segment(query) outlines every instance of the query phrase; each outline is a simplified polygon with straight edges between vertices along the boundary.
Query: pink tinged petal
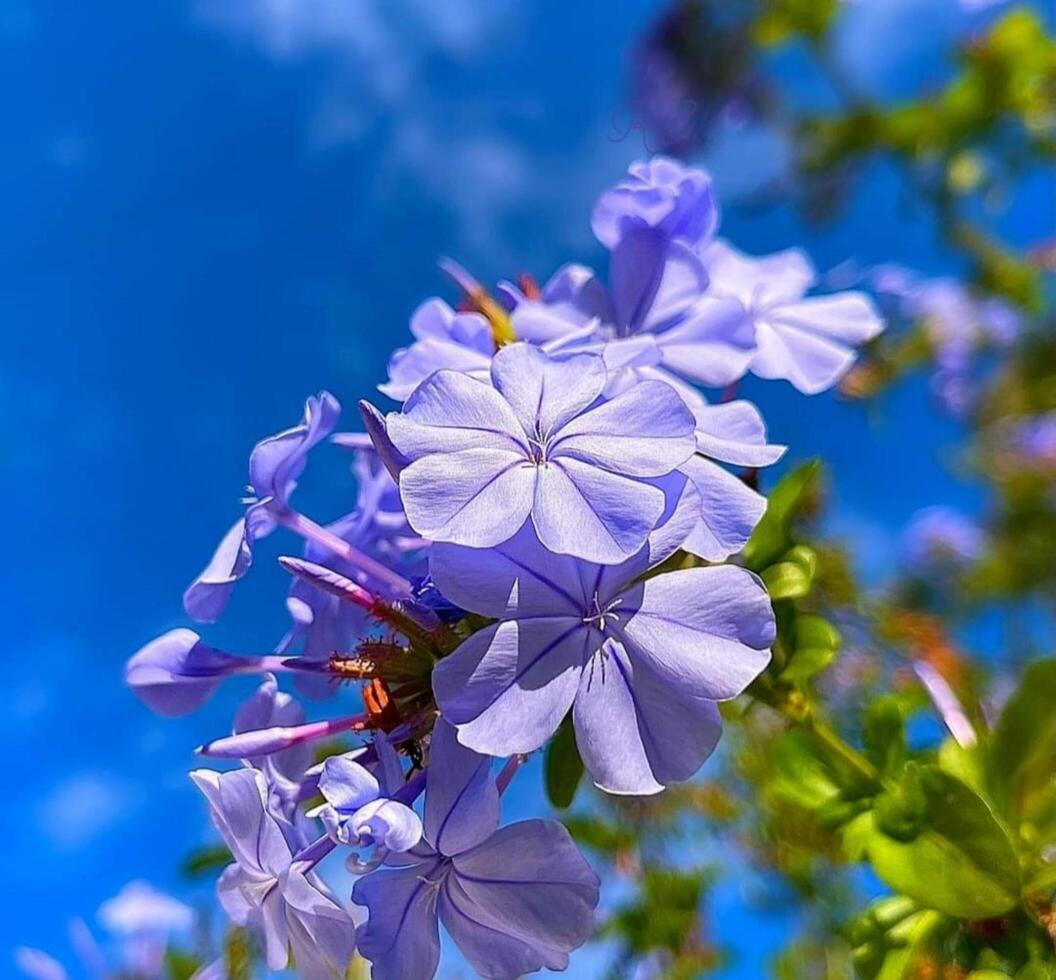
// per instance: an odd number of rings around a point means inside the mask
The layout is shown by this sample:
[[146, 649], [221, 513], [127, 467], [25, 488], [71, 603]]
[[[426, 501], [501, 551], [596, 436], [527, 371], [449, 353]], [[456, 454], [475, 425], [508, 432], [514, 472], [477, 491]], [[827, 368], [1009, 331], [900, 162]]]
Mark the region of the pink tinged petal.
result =
[[643, 381], [597, 407], [578, 416], [560, 430], [550, 449], [551, 458], [571, 457], [620, 474], [649, 477], [662, 476], [670, 472], [692, 454], [695, 442], [693, 435], [695, 424], [692, 414], [674, 389], [660, 381]]
[[774, 616], [766, 590], [754, 575], [733, 565], [674, 571], [644, 581], [639, 610], [622, 625], [623, 636], [633, 645], [635, 659], [645, 658], [651, 671], [664, 683], [698, 699], [725, 700], [738, 696], [766, 667], [775, 635]]
[[431, 540], [455, 542], [473, 547], [490, 547], [509, 539], [521, 528], [532, 508], [537, 469], [515, 453], [490, 449], [473, 449], [452, 453], [429, 455], [415, 461], [401, 473], [400, 490], [408, 521], [417, 533]]
[[274, 675], [268, 674], [254, 693], [240, 706], [235, 715], [232, 730], [237, 733], [257, 730], [278, 725], [285, 726], [301, 725], [305, 720], [304, 710], [292, 695], [278, 690], [278, 682]]
[[435, 974], [441, 953], [437, 917], [437, 886], [426, 879], [428, 868], [417, 865], [396, 871], [378, 871], [360, 878], [353, 888], [352, 899], [357, 904], [369, 907], [369, 919], [357, 930], [356, 942], [359, 953], [372, 963], [372, 980], [430, 980]]
[[453, 726], [442, 717], [435, 726], [430, 745], [430, 762], [428, 766], [424, 823], [426, 839], [442, 854], [454, 855], [479, 844], [495, 831], [500, 819], [498, 790], [491, 773], [491, 758], [475, 752], [459, 743]]
[[697, 450], [704, 455], [728, 464], [753, 467], [767, 466], [778, 460], [787, 451], [785, 446], [767, 444], [765, 423], [758, 409], [748, 401], [739, 400], [717, 405], [702, 405], [694, 410], [697, 426], [696, 434]]
[[742, 377], [748, 369], [755, 347], [755, 331], [751, 320], [742, 304], [734, 298], [705, 295], [698, 299], [682, 319], [671, 328], [656, 335], [664, 366], [698, 383], [714, 387], [725, 386]]
[[747, 543], [766, 509], [766, 500], [737, 477], [701, 456], [695, 456], [680, 468], [696, 488], [700, 499], [700, 521], [685, 541], [685, 549], [708, 561], [720, 561], [740, 551]]
[[471, 449], [527, 452], [524, 432], [509, 404], [490, 384], [453, 371], [439, 371], [423, 382], [405, 404], [402, 412], [387, 416], [387, 433], [398, 451], [413, 460], [430, 453], [450, 453]]
[[316, 879], [294, 872], [289, 875], [284, 890], [290, 944], [298, 976], [310, 980], [335, 980], [345, 977], [355, 948], [355, 926], [346, 910], [325, 893]]
[[439, 898], [439, 914], [444, 927], [476, 973], [483, 977], [520, 977], [542, 969], [565, 970], [569, 961], [568, 953], [543, 943], [525, 941], [509, 934], [505, 928], [489, 924], [483, 920], [487, 918], [468, 896], [457, 876], [447, 878]]
[[487, 755], [504, 756], [536, 750], [552, 735], [571, 706], [582, 664], [586, 660], [591, 631], [576, 617], [543, 617], [495, 624], [472, 635], [434, 669], [433, 690], [443, 715], [458, 728], [458, 740], [465, 746]]
[[530, 820], [509, 825], [500, 829], [483, 843], [453, 859], [454, 870], [464, 898], [473, 904], [477, 920], [508, 935], [533, 943], [542, 943], [554, 950], [571, 951], [587, 940], [593, 928], [593, 914], [598, 900], [599, 884], [597, 876], [584, 859], [561, 824], [550, 820]]
[[610, 640], [602, 656], [584, 671], [573, 715], [577, 742], [586, 767], [597, 785], [607, 792], [632, 795], [651, 795], [661, 791], [668, 784], [689, 779], [716, 748], [722, 729], [715, 703], [695, 696], [653, 672], [647, 659], [637, 658], [620, 644]]
[[429, 555], [430, 576], [445, 598], [461, 608], [494, 618], [515, 618], [519, 615], [581, 615], [586, 603], [579, 575], [581, 562], [572, 556], [552, 554], [540, 545], [530, 523], [508, 541], [489, 549], [476, 549], [440, 542], [431, 547]]
[[[302, 726], [305, 721], [305, 709], [289, 694], [279, 690], [277, 680], [274, 675], [269, 674], [255, 692], [239, 709], [235, 716], [233, 730], [236, 734], [262, 730], [278, 726], [284, 728]], [[279, 772], [293, 779], [299, 778], [311, 763], [312, 746], [306, 742], [291, 746], [272, 757], [271, 763]], [[246, 760], [252, 767], [261, 768], [265, 763], [264, 757], [253, 757]]]
[[760, 257], [751, 257], [737, 250], [723, 240], [712, 244], [701, 254], [711, 280], [710, 290], [715, 294], [735, 297], [751, 310], [761, 310], [774, 303], [798, 300], [814, 285], [816, 275], [809, 259], [800, 249], [790, 249]]
[[539, 468], [532, 522], [542, 544], [550, 550], [605, 564], [621, 562], [639, 550], [664, 511], [664, 494], [657, 488], [631, 478], [607, 471], [570, 457], [563, 457]]
[[606, 370], [601, 358], [588, 354], [576, 355], [560, 360], [552, 359], [537, 347], [522, 342], [503, 348], [492, 360], [491, 375], [493, 384], [510, 405], [524, 431], [534, 438], [545, 437], [581, 413], [598, 398], [605, 386]]

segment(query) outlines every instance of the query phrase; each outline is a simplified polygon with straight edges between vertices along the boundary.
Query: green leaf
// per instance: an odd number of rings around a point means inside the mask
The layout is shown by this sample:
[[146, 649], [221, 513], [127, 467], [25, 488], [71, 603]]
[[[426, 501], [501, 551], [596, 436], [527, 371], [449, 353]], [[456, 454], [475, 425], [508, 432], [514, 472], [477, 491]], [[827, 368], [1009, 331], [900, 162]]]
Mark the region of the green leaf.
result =
[[[879, 900], [855, 926], [853, 960], [857, 976], [867, 980], [915, 980], [917, 959], [933, 945], [935, 932], [943, 923], [942, 917], [934, 911], [912, 911], [912, 903], [907, 911], [904, 896]], [[889, 918], [888, 909], [893, 913]]]
[[867, 707], [864, 722], [864, 742], [867, 755], [883, 776], [895, 772], [901, 768], [908, 756], [904, 730], [905, 719], [902, 702], [894, 695], [883, 695], [873, 700]]
[[233, 861], [230, 850], [222, 845], [216, 845], [199, 848], [186, 857], [181, 866], [182, 873], [189, 878], [201, 877], [222, 869]]
[[988, 799], [988, 791], [986, 783], [986, 755], [979, 744], [965, 748], [949, 737], [939, 748], [937, 759], [939, 767], [968, 786], [985, 799]]
[[193, 955], [170, 947], [164, 953], [164, 964], [168, 980], [188, 980], [201, 968], [202, 964], [199, 958]]
[[768, 567], [762, 571], [761, 576], [773, 600], [801, 598], [809, 593], [813, 582], [817, 563], [816, 553], [807, 546], [800, 545], [791, 549], [784, 554], [781, 561]]
[[584, 767], [575, 742], [571, 716], [567, 716], [547, 747], [544, 768], [545, 784], [548, 797], [552, 805], [559, 809], [566, 809], [571, 805], [584, 771]]
[[863, 854], [886, 885], [926, 907], [958, 917], [979, 918], [998, 916], [1016, 906], [1020, 892], [1020, 867], [1010, 839], [985, 802], [968, 787], [936, 766], [911, 766], [898, 794], [884, 794], [884, 805], [855, 819], [845, 832], [845, 843], [852, 853]]
[[760, 572], [779, 558], [791, 546], [790, 531], [792, 523], [803, 509], [816, 487], [821, 465], [817, 459], [799, 467], [788, 474], [770, 492], [767, 502], [767, 508], [743, 552], [744, 562], [750, 570]]
[[797, 614], [792, 624], [790, 642], [790, 661], [780, 675], [782, 681], [801, 684], [805, 683], [829, 666], [836, 657], [841, 641], [838, 631], [825, 618], [810, 614]]
[[995, 800], [1005, 809], [1015, 804], [1017, 811], [1022, 811], [1025, 796], [1050, 782], [1056, 758], [1056, 713], [1052, 710], [1056, 701], [1056, 660], [1050, 659], [1031, 663], [1025, 671], [1017, 691], [1006, 704], [995, 729], [991, 745], [989, 770]]

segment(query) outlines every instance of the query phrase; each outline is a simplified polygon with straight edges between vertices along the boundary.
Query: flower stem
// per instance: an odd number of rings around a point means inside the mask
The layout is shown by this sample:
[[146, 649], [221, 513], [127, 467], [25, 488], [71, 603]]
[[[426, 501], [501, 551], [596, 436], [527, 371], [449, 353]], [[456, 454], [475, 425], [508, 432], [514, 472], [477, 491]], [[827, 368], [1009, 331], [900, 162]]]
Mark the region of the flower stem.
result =
[[405, 578], [359, 550], [335, 534], [304, 515], [292, 510], [276, 516], [280, 523], [306, 539], [322, 546], [384, 584], [400, 595], [409, 595], [411, 591], [411, 583]]

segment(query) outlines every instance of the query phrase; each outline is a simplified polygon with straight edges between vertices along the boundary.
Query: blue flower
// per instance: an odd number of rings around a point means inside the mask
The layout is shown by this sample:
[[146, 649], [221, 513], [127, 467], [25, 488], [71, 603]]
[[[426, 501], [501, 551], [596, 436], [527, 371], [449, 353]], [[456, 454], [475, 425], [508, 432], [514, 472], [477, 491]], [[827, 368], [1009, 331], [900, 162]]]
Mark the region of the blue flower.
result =
[[433, 732], [427, 779], [423, 843], [408, 853], [390, 856], [389, 866], [362, 877], [353, 888], [353, 901], [368, 908], [370, 917], [357, 933], [358, 952], [372, 962], [372, 980], [428, 980], [435, 974], [440, 958], [439, 921], [477, 973], [484, 977], [512, 979], [545, 968], [566, 969], [569, 952], [582, 944], [591, 934], [599, 887], [598, 879], [575, 847], [565, 828], [553, 821], [530, 820], [499, 828], [499, 797], [487, 759], [459, 745], [450, 726], [440, 720]]
[[251, 768], [222, 773], [196, 769], [190, 776], [208, 801], [214, 825], [236, 860], [222, 873], [217, 886], [219, 899], [229, 917], [237, 924], [254, 932], [263, 944], [267, 966], [273, 970], [285, 969], [292, 953], [299, 976], [312, 980], [328, 980], [344, 974], [354, 950], [353, 927], [349, 914], [334, 899], [307, 861], [298, 861], [291, 845], [292, 828], [283, 824], [267, 810], [267, 787], [263, 774]]
[[333, 432], [341, 407], [332, 395], [324, 391], [307, 399], [301, 424], [259, 442], [251, 453], [249, 464], [251, 496], [245, 514], [227, 532], [207, 566], [185, 592], [184, 605], [188, 615], [200, 622], [215, 622], [224, 611], [235, 583], [247, 573], [252, 563], [253, 542], [270, 534], [289, 510], [289, 498], [306, 464], [309, 451]]
[[490, 385], [455, 372], [439, 371], [419, 387], [400, 413], [387, 417], [388, 436], [410, 463], [400, 474], [400, 491], [408, 519], [417, 532], [429, 539], [485, 547], [508, 541], [529, 520], [550, 550], [607, 563], [621, 561], [639, 549], [664, 509], [664, 493], [646, 480], [670, 473], [694, 452], [694, 419], [674, 391], [664, 383], [644, 382], [609, 400], [601, 398], [608, 376], [602, 359], [585, 354], [558, 361], [526, 343], [504, 347], [492, 361]]
[[622, 565], [604, 566], [547, 552], [529, 526], [510, 541], [487, 551], [440, 543], [430, 553], [431, 574], [443, 593], [459, 606], [497, 621], [472, 635], [434, 669], [433, 686], [439, 708], [457, 730], [462, 744], [495, 757], [534, 751], [549, 738], [572, 708], [577, 743], [585, 764], [598, 786], [614, 793], [647, 794], [692, 776], [716, 746], [722, 728], [715, 702], [735, 697], [766, 667], [776, 632], [767, 590], [750, 572], [731, 566], [679, 570], [642, 578], [679, 548], [698, 519], [699, 505], [693, 485], [684, 484], [667, 520], [653, 532], [646, 547]]
[[738, 299], [749, 313], [755, 332], [755, 350], [750, 362], [751, 372], [765, 379], [786, 379], [804, 394], [816, 394], [835, 385], [851, 367], [857, 356], [856, 347], [876, 337], [884, 328], [884, 322], [866, 294], [855, 291], [812, 297], [804, 295], [815, 283], [815, 271], [805, 254], [796, 248], [758, 258], [747, 256], [723, 241], [715, 241], [702, 253], [713, 295]]
[[714, 235], [719, 223], [719, 213], [710, 176], [700, 169], [688, 167], [673, 159], [655, 155], [651, 160], [634, 162], [630, 167], [626, 179], [602, 195], [595, 206], [592, 218], [592, 228], [597, 238], [610, 249], [615, 249], [629, 231], [642, 228], [654, 229], [667, 239], [693, 247], [700, 247]]

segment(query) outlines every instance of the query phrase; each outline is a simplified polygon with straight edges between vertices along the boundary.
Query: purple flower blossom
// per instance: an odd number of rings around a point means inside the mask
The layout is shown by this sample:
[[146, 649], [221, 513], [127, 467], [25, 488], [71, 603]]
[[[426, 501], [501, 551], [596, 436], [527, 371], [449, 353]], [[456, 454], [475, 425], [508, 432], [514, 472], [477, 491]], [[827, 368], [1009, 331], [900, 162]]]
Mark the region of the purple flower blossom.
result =
[[486, 379], [495, 345], [490, 325], [484, 317], [475, 313], [457, 313], [441, 300], [433, 298], [420, 305], [412, 316], [410, 329], [417, 341], [410, 347], [397, 350], [389, 361], [389, 382], [378, 387], [381, 392], [398, 401], [404, 401], [420, 383], [437, 370], [446, 368]]
[[173, 717], [192, 712], [201, 706], [227, 676], [243, 671], [248, 665], [244, 659], [215, 649], [205, 644], [195, 632], [181, 628], [169, 631], [144, 646], [128, 662], [125, 669], [125, 681], [151, 709], [162, 716]]
[[703, 259], [711, 278], [711, 293], [741, 300], [754, 323], [756, 349], [750, 363], [751, 372], [765, 379], [786, 379], [804, 394], [815, 394], [831, 387], [845, 374], [857, 357], [855, 348], [878, 335], [885, 325], [866, 294], [855, 291], [816, 297], [804, 296], [815, 282], [814, 268], [803, 253], [795, 248], [756, 259], [745, 255], [720, 240], [706, 248]]
[[368, 921], [358, 930], [357, 943], [360, 953], [372, 962], [373, 980], [429, 980], [436, 972], [440, 957], [439, 920], [476, 972], [485, 977], [512, 979], [543, 968], [565, 969], [569, 954], [590, 936], [599, 882], [560, 823], [532, 819], [499, 829], [498, 793], [490, 774], [490, 761], [458, 745], [450, 728], [441, 720], [434, 731], [427, 779], [424, 841], [408, 853], [389, 857], [391, 866], [362, 877], [353, 889], [353, 901], [370, 909]]
[[484, 548], [510, 539], [529, 519], [548, 549], [604, 562], [620, 561], [638, 550], [664, 510], [663, 492], [645, 480], [668, 474], [693, 453], [693, 418], [672, 389], [658, 382], [644, 382], [608, 401], [600, 400], [608, 377], [602, 359], [585, 354], [559, 361], [526, 344], [515, 344], [502, 349], [493, 359], [490, 385], [450, 371], [437, 372], [416, 391], [400, 413], [388, 416], [388, 434], [398, 450], [413, 461], [400, 475], [401, 496], [411, 525], [424, 537]]
[[1021, 329], [1020, 317], [1006, 302], [995, 298], [980, 299], [962, 284], [952, 279], [941, 278], [912, 283], [902, 294], [905, 315], [921, 319], [933, 347], [939, 367], [952, 371], [963, 371], [968, 368], [971, 357], [984, 346], [1006, 347], [1015, 340]]
[[755, 354], [756, 334], [741, 296], [724, 295], [709, 287], [709, 274], [701, 258], [687, 246], [652, 229], [640, 228], [627, 231], [613, 252], [610, 273], [614, 318], [605, 360], [611, 365], [621, 363], [627, 367], [660, 370], [668, 377], [714, 387], [726, 385], [744, 375]]
[[59, 961], [41, 950], [29, 947], [19, 946], [14, 951], [15, 963], [22, 973], [34, 980], [69, 980], [69, 974]]
[[307, 860], [298, 860], [291, 846], [292, 828], [283, 825], [266, 809], [267, 791], [265, 779], [259, 771], [246, 769], [223, 773], [198, 769], [190, 775], [209, 803], [212, 820], [236, 860], [222, 874], [217, 886], [220, 901], [231, 920], [261, 937], [268, 967], [273, 970], [285, 968], [292, 953], [299, 975], [312, 980], [330, 980], [344, 974], [354, 949], [354, 929], [348, 914], [329, 893]]
[[914, 514], [903, 534], [902, 548], [907, 564], [916, 571], [924, 571], [937, 565], [964, 564], [977, 560], [982, 554], [985, 547], [985, 534], [978, 524], [953, 509], [940, 505], [923, 509]]
[[600, 322], [612, 320], [611, 305], [606, 289], [592, 269], [578, 264], [567, 264], [558, 270], [542, 288], [538, 299], [529, 299], [519, 290], [509, 284], [502, 286], [513, 307], [511, 318], [514, 331], [519, 339], [541, 344], [565, 339], [568, 335]]
[[144, 881], [133, 881], [126, 885], [117, 895], [100, 906], [98, 916], [105, 928], [121, 941], [123, 969], [131, 975], [145, 977], [162, 975], [166, 948], [173, 935], [186, 934], [194, 923], [194, 913], [189, 907], [169, 896], [156, 890]]
[[100, 922], [113, 934], [127, 937], [145, 935], [167, 937], [188, 931], [194, 923], [194, 914], [191, 908], [168, 895], [157, 890], [146, 882], [137, 880], [126, 884], [116, 896], [104, 902], [98, 910]]
[[[112, 968], [97, 941], [82, 919], [75, 919], [70, 924], [69, 939], [85, 975], [95, 977], [112, 976], [134, 976], [143, 980], [164, 976], [164, 957], [170, 939], [175, 935], [186, 934], [194, 924], [194, 913], [189, 907], [142, 881], [133, 881], [124, 886], [118, 894], [100, 905], [98, 916], [103, 925], [116, 941], [115, 955], [119, 964]], [[35, 980], [69, 980], [69, 974], [62, 964], [45, 952], [32, 948], [20, 947], [15, 950], [15, 961], [21, 971]], [[205, 980], [205, 973], [195, 972], [194, 980]]]
[[252, 544], [273, 531], [279, 518], [288, 511], [290, 495], [305, 467], [309, 451], [333, 431], [340, 411], [338, 401], [326, 391], [307, 399], [302, 423], [258, 443], [251, 454], [249, 464], [251, 496], [245, 515], [227, 532], [206, 568], [185, 592], [184, 605], [188, 615], [201, 622], [215, 622], [224, 610], [235, 582], [246, 574], [252, 562]]
[[881, 298], [889, 298], [898, 316], [919, 322], [933, 352], [936, 368], [931, 383], [937, 398], [949, 413], [957, 417], [965, 416], [977, 401], [980, 376], [977, 355], [988, 349], [1004, 349], [1014, 342], [1022, 330], [1021, 316], [1010, 304], [996, 297], [981, 298], [963, 284], [951, 278], [924, 279], [909, 270], [897, 265], [883, 265], [872, 269], [868, 278]]
[[[331, 838], [337, 843], [356, 848], [374, 845], [396, 852], [407, 851], [421, 840], [422, 826], [417, 814], [408, 806], [387, 796], [399, 788], [400, 780], [383, 788], [375, 776], [356, 761], [356, 752], [329, 757], [323, 764], [318, 787], [326, 802], [309, 814], [319, 817]], [[393, 751], [382, 737], [377, 744], [380, 750]]]
[[501, 757], [536, 750], [553, 734], [571, 707], [581, 756], [599, 788], [616, 793], [647, 794], [692, 776], [717, 745], [721, 727], [716, 702], [738, 696], [768, 663], [775, 627], [767, 592], [750, 572], [730, 566], [677, 570], [640, 580], [679, 548], [699, 517], [696, 493], [689, 486], [643, 550], [621, 565], [602, 566], [546, 552], [528, 526], [509, 542], [487, 551], [448, 544], [435, 545], [430, 557], [431, 575], [447, 597], [468, 610], [498, 620], [471, 636], [433, 670], [433, 686], [438, 705], [468, 748]]
[[643, 228], [655, 229], [664, 239], [680, 242], [692, 248], [699, 248], [712, 238], [718, 226], [719, 214], [710, 176], [702, 170], [689, 167], [667, 157], [655, 156], [646, 161], [637, 161], [631, 165], [625, 180], [603, 194], [595, 206], [592, 218], [592, 228], [596, 237], [608, 248], [615, 249], [630, 231]]
[[784, 453], [785, 447], [767, 443], [765, 425], [757, 409], [750, 402], [740, 400], [719, 405], [701, 405], [695, 409], [697, 453], [679, 468], [693, 485], [700, 500], [700, 515], [696, 525], [681, 545], [686, 550], [708, 561], [720, 561], [740, 551], [747, 543], [766, 508], [765, 498], [716, 463], [757, 468], [775, 463]]
[[[399, 594], [390, 582], [381, 580], [363, 567], [362, 556], [366, 556], [401, 574], [416, 575], [425, 569], [420, 554], [425, 543], [414, 535], [403, 511], [396, 484], [371, 447], [356, 451], [355, 467], [358, 489], [356, 509], [325, 527], [323, 531], [352, 547], [355, 559], [337, 554], [331, 545], [311, 538], [305, 542], [304, 559], [316, 564], [324, 564], [333, 571], [387, 598], [394, 598]], [[367, 617], [363, 609], [298, 578], [292, 584], [287, 604], [294, 625], [277, 647], [283, 654], [297, 648], [306, 662], [325, 663], [334, 651], [351, 651], [367, 629]], [[302, 673], [296, 680], [298, 690], [310, 698], [326, 698], [335, 691], [329, 677]]]
[[[305, 721], [305, 713], [301, 705], [289, 694], [279, 690], [276, 678], [269, 673], [255, 692], [239, 708], [234, 718], [233, 731], [236, 735], [270, 730], [279, 727], [289, 728], [302, 725]], [[312, 761], [312, 746], [305, 740], [275, 752], [245, 757], [243, 761], [248, 765], [263, 772], [276, 807], [286, 812], [290, 803], [295, 803], [301, 780]]]
[[1019, 421], [1013, 428], [1010, 441], [1014, 452], [1034, 466], [1046, 467], [1056, 465], [1056, 410], [1043, 414]]

